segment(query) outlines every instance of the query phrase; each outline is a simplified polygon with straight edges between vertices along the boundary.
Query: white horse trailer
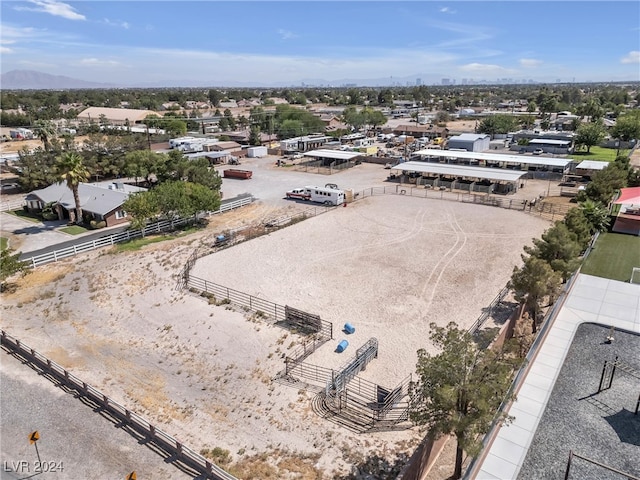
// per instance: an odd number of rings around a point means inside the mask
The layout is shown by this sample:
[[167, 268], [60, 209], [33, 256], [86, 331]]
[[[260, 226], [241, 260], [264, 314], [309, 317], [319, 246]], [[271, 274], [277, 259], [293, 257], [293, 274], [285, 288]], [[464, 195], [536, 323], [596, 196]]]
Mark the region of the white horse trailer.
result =
[[345, 201], [345, 192], [342, 190], [326, 187], [310, 186], [305, 186], [305, 189], [309, 195], [310, 201], [321, 203], [334, 206], [343, 204]]

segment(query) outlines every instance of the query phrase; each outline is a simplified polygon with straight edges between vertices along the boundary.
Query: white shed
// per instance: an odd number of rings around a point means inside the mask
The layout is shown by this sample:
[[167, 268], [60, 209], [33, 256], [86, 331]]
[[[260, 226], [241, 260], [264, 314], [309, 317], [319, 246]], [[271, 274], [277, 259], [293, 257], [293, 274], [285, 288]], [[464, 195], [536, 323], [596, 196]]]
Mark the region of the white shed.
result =
[[251, 158], [259, 158], [264, 157], [268, 155], [267, 148], [266, 146], [257, 146], [253, 147], [249, 147], [247, 150], [247, 156]]

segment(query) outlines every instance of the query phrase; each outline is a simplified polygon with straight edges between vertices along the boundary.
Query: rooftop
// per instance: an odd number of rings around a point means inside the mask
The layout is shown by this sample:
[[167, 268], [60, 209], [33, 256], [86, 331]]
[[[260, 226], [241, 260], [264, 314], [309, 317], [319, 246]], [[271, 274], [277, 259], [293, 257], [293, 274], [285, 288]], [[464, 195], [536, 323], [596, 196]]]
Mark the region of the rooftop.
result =
[[602, 170], [608, 166], [610, 162], [602, 161], [586, 160], [579, 163], [576, 167], [577, 169], [600, 170]]
[[436, 149], [423, 149], [415, 152], [416, 155], [463, 159], [482, 160], [492, 162], [501, 162], [515, 164], [534, 165], [560, 167], [564, 168], [573, 161], [570, 159], [541, 156], [531, 157], [520, 155], [513, 155], [493, 153], [483, 153], [475, 152], [455, 151]]
[[[604, 360], [614, 360], [616, 354], [636, 370], [640, 370], [640, 285], [622, 282], [579, 273], [576, 278], [557, 314], [540, 334], [538, 347], [533, 352], [517, 391], [517, 398], [505, 411], [514, 418], [513, 422], [496, 430], [490, 440], [471, 477], [477, 479], [538, 478], [557, 478], [566, 466], [570, 450], [631, 474], [640, 475], [640, 465], [637, 461], [640, 438], [640, 416], [629, 416], [626, 411], [634, 410], [640, 388], [638, 380], [630, 390], [629, 378], [619, 371], [611, 389], [596, 395]], [[617, 327], [612, 344], [603, 342], [610, 326]], [[607, 471], [595, 473], [569, 478], [607, 478]]]
[[341, 151], [337, 150], [323, 149], [319, 149], [303, 153], [305, 154], [303, 155], [308, 157], [323, 158], [330, 158], [340, 160], [348, 160], [352, 159], [361, 155], [361, 153], [357, 152]]
[[410, 161], [398, 165], [392, 168], [392, 170], [398, 170], [414, 172], [427, 173], [438, 175], [447, 175], [464, 177], [469, 178], [478, 178], [496, 181], [507, 181], [514, 182], [528, 173], [524, 171], [495, 169], [494, 168], [432, 163], [416, 161]]

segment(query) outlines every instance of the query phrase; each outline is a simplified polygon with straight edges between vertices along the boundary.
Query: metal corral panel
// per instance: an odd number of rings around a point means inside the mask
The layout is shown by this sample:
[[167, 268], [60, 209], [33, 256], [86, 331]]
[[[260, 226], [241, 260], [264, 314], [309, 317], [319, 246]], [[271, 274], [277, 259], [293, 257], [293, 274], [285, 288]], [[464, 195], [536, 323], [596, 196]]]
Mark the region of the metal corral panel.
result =
[[392, 170], [426, 173], [437, 175], [447, 175], [471, 178], [477, 178], [498, 181], [504, 181], [515, 182], [528, 173], [524, 171], [507, 170], [485, 167], [478, 167], [420, 162], [405, 162], [393, 167]]
[[521, 155], [511, 155], [491, 153], [465, 152], [434, 149], [425, 149], [414, 152], [417, 155], [430, 156], [443, 158], [451, 158], [475, 160], [483, 160], [493, 162], [502, 162], [531, 165], [561, 167], [565, 168], [573, 160], [569, 159], [559, 158], [539, 156], [535, 158], [526, 157]]

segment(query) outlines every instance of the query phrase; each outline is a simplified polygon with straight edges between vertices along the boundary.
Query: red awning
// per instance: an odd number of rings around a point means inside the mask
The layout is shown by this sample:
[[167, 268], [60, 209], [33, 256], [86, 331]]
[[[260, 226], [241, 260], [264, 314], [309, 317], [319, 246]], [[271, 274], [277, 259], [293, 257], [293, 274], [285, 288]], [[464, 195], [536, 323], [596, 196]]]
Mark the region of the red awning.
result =
[[640, 204], [640, 187], [630, 187], [621, 189], [621, 194], [619, 198], [613, 203], [618, 204]]

